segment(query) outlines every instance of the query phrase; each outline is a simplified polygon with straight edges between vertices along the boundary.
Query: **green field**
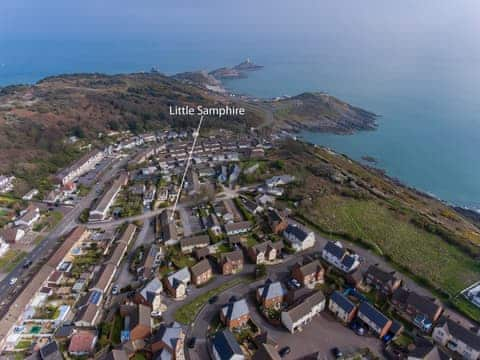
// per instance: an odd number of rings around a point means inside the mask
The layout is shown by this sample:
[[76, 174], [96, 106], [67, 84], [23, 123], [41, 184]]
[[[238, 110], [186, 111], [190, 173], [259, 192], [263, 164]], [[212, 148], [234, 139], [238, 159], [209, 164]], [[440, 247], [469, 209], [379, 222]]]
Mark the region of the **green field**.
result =
[[5, 253], [5, 255], [1, 257], [0, 258], [0, 272], [5, 273], [9, 272], [19, 263], [20, 263], [27, 254], [26, 252], [18, 250], [10, 249]]
[[209, 291], [199, 296], [192, 301], [181, 307], [175, 312], [174, 317], [177, 322], [184, 324], [191, 324], [194, 320], [197, 314], [203, 306], [213, 296], [221, 293], [227, 289], [246, 281], [246, 278], [237, 278], [224, 283], [220, 286]]
[[318, 225], [324, 232], [342, 236], [365, 243], [400, 267], [416, 276], [416, 280], [424, 281], [431, 287], [443, 290], [450, 295], [454, 295], [471, 283], [480, 279], [480, 266], [470, 257], [456, 247], [448, 243], [438, 236], [429, 233], [413, 225], [408, 218], [403, 217], [373, 201], [360, 200], [335, 196], [320, 197], [309, 209], [302, 209], [301, 214], [310, 221]]

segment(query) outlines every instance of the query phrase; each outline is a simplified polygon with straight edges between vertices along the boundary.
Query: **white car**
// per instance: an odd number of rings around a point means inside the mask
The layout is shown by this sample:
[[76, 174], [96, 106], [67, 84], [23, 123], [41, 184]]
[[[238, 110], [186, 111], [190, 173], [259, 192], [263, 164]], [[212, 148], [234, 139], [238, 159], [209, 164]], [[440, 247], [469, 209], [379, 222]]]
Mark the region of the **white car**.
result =
[[160, 311], [152, 311], [151, 313], [151, 317], [160, 317], [162, 314], [162, 312]]
[[12, 277], [14, 278], [11, 278], [9, 282], [10, 286], [12, 286], [16, 284], [18, 280], [16, 277]]

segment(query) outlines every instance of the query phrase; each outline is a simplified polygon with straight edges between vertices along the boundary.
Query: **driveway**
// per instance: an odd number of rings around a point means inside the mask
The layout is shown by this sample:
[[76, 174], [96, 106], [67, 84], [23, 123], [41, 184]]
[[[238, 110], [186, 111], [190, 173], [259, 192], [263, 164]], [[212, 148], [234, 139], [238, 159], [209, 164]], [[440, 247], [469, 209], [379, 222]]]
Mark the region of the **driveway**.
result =
[[340, 323], [330, 314], [325, 310], [311, 322], [303, 331], [293, 334], [289, 334], [286, 330], [284, 335], [276, 339], [279, 345], [279, 349], [286, 346], [291, 347], [291, 353], [285, 357], [286, 360], [301, 359], [310, 355], [320, 352], [321, 359], [334, 359], [330, 349], [337, 347], [345, 354], [353, 352], [359, 349], [369, 348], [374, 353], [382, 359], [382, 342], [377, 338], [366, 336], [358, 336], [351, 330]]

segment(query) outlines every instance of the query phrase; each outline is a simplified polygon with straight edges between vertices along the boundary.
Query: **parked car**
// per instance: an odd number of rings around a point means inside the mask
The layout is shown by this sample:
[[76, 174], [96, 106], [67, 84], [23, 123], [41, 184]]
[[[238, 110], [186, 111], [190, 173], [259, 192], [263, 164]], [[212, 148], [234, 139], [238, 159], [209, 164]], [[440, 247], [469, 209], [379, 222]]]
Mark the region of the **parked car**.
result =
[[15, 285], [17, 283], [18, 279], [19, 278], [14, 277], [10, 279], [9, 284], [11, 286]]
[[287, 355], [291, 352], [291, 348], [288, 346], [285, 347], [281, 349], [280, 348], [279, 354], [281, 357], [285, 357]]
[[343, 357], [343, 353], [336, 347], [333, 347], [331, 351], [333, 355], [336, 359]]
[[350, 327], [357, 335], [361, 336], [365, 335], [365, 329], [362, 324], [358, 320], [354, 320], [350, 323]]
[[196, 339], [197, 338], [194, 337], [190, 338], [187, 344], [188, 347], [192, 349], [195, 347]]
[[26, 260], [24, 264], [23, 263], [23, 268], [27, 269], [28, 268], [32, 265], [32, 260]]
[[120, 290], [118, 286], [119, 285], [114, 285], [112, 288], [112, 295], [116, 295], [119, 294]]
[[216, 295], [212, 296], [209, 300], [209, 304], [213, 304], [216, 303], [217, 299], [218, 301], [218, 297], [219, 296]]

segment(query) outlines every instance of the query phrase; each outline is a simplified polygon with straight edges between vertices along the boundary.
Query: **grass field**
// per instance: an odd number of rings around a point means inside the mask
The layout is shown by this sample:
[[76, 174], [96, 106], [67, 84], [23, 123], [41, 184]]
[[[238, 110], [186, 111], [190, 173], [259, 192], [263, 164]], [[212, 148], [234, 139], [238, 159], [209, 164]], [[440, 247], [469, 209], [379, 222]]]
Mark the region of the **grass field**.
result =
[[224, 283], [220, 286], [209, 291], [199, 296], [192, 301], [181, 307], [175, 312], [174, 316], [175, 320], [183, 324], [191, 324], [194, 320], [196, 316], [199, 311], [208, 300], [213, 296], [221, 293], [229, 288], [244, 282], [247, 280], [244, 278], [237, 278], [230, 281]]
[[5, 273], [9, 272], [19, 263], [20, 263], [27, 254], [26, 252], [18, 250], [11, 249], [6, 252], [4, 256], [0, 257], [0, 272]]
[[426, 280], [430, 286], [439, 288], [453, 296], [468, 285], [480, 278], [480, 266], [471, 258], [454, 246], [449, 244], [439, 237], [423, 230], [410, 223], [408, 218], [402, 217], [374, 201], [360, 200], [335, 196], [320, 197], [309, 209], [302, 209], [303, 215], [326, 232], [330, 232], [340, 235], [344, 235], [353, 240], [357, 239], [372, 246], [382, 254], [421, 279]]

